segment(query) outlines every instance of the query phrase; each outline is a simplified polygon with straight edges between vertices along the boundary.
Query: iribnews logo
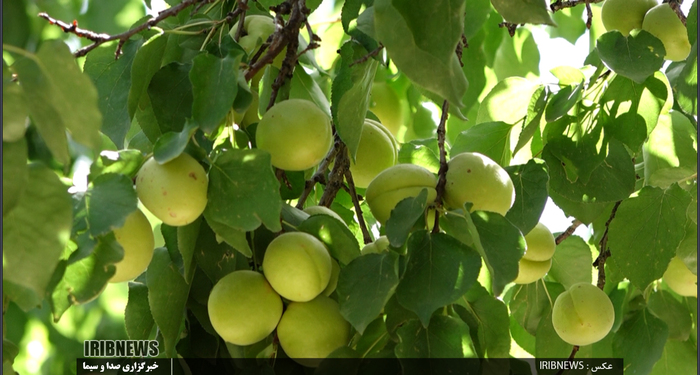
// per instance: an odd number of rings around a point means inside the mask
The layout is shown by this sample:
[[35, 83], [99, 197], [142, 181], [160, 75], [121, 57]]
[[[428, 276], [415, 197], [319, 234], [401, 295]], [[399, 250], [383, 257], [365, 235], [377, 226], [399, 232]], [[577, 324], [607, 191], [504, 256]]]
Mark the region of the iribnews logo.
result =
[[156, 357], [159, 352], [159, 343], [155, 340], [84, 340], [84, 357]]

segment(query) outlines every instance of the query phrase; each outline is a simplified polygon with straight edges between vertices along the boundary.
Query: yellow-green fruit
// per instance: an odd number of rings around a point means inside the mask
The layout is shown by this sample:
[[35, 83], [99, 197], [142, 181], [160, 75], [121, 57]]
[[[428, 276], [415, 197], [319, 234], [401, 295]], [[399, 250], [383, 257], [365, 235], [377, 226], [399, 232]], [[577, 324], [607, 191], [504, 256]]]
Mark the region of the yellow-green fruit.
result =
[[[244, 26], [244, 35], [240, 38], [238, 42], [248, 55], [252, 57], [257, 48], [267, 41], [268, 37], [274, 33], [275, 29], [274, 20], [270, 17], [259, 15], [249, 15], [245, 17]], [[286, 46], [275, 58], [272, 64], [278, 68], [280, 68], [286, 52]], [[228, 33], [234, 39], [238, 29], [239, 23], [237, 21]]]
[[629, 34], [631, 30], [642, 28], [642, 22], [648, 10], [657, 5], [657, 0], [606, 0], [603, 4], [601, 11], [601, 18], [605, 29], [609, 31], [618, 30], [625, 36]]
[[380, 253], [384, 251], [388, 250], [389, 246], [390, 246], [390, 242], [386, 236], [381, 236], [374, 241], [374, 242], [367, 244], [362, 248], [361, 253], [363, 255], [373, 253]]
[[328, 285], [331, 276], [332, 268], [331, 258], [324, 244], [310, 234], [299, 232], [287, 232], [274, 239], [268, 246], [265, 253], [262, 265], [265, 276], [274, 289], [283, 297], [291, 301], [304, 302], [312, 300], [322, 292]]
[[340, 271], [340, 267], [338, 263], [335, 259], [331, 258], [332, 266], [331, 274], [329, 282], [327, 286], [322, 293], [323, 295], [328, 296], [334, 292], [337, 286]]
[[488, 157], [478, 153], [465, 152], [452, 157], [448, 164], [448, 170], [446, 174], [445, 199], [446, 204], [452, 208], [461, 208], [467, 202], [473, 203], [471, 211], [480, 210], [499, 213], [504, 216], [512, 206], [515, 200], [515, 191], [514, 186], [507, 172], [499, 165]]
[[663, 279], [671, 290], [682, 296], [688, 296], [697, 297], [697, 275], [694, 275], [680, 258], [676, 256], [671, 261], [663, 276]]
[[527, 249], [522, 259], [533, 261], [545, 261], [551, 259], [555, 251], [556, 245], [554, 237], [547, 227], [540, 223], [538, 223], [525, 237]]
[[362, 132], [356, 156], [356, 162], [351, 162], [350, 170], [352, 174], [355, 186], [361, 188], [366, 188], [373, 179], [382, 171], [396, 164], [398, 157], [398, 151], [396, 147], [396, 142], [390, 132], [380, 123], [367, 119], [364, 123]]
[[553, 261], [550, 259], [543, 261], [533, 261], [522, 258], [519, 262], [519, 270], [517, 278], [513, 282], [517, 284], [529, 284], [534, 282], [544, 277], [551, 267]]
[[686, 59], [690, 53], [691, 47], [687, 34], [687, 30], [676, 14], [667, 3], [663, 3], [654, 7], [647, 12], [643, 20], [642, 29], [647, 31], [655, 36], [662, 41], [666, 52], [665, 59], [675, 61], [682, 61]]
[[257, 147], [270, 153], [272, 165], [283, 170], [296, 171], [302, 171], [318, 165], [330, 149], [332, 138], [332, 131], [329, 117], [311, 101], [300, 99], [290, 99], [276, 104], [266, 112], [258, 124], [256, 135]]
[[267, 337], [275, 328], [280, 320], [283, 310], [283, 306], [281, 298], [272, 288], [263, 275], [249, 270], [234, 271], [220, 279], [212, 289], [208, 301], [208, 314], [213, 327], [218, 334], [226, 341], [236, 345], [251, 345]]
[[394, 136], [398, 136], [399, 131], [403, 125], [403, 116], [399, 97], [389, 85], [383, 82], [375, 82], [372, 87], [369, 108], [377, 117], [380, 121]]
[[369, 184], [366, 191], [366, 200], [374, 217], [382, 224], [386, 223], [390, 216], [391, 212], [399, 202], [408, 197], [416, 197], [422, 190], [427, 188], [428, 192], [427, 202], [433, 202], [437, 195], [435, 188], [437, 181], [436, 177], [428, 170], [420, 166], [409, 164], [398, 164], [383, 171], [376, 176]]
[[324, 206], [310, 206], [305, 208], [302, 210], [311, 216], [312, 216], [321, 214], [333, 217], [341, 222], [341, 223], [346, 224], [344, 220], [335, 212], [329, 208], [328, 208]]
[[586, 283], [580, 283], [571, 286], [568, 290], [558, 296], [553, 306], [552, 317], [553, 327], [562, 340], [572, 345], [582, 346], [592, 344], [601, 340], [608, 334], [613, 325], [615, 317], [613, 305], [608, 296], [600, 289], [593, 285]]
[[191, 223], [201, 215], [207, 204], [208, 177], [203, 167], [192, 157], [188, 154], [182, 153], [179, 157], [161, 165], [152, 157], [144, 163], [139, 172], [136, 181], [136, 191], [139, 199], [147, 209], [163, 222], [172, 226], [181, 226]]
[[154, 237], [150, 223], [144, 214], [138, 209], [127, 216], [123, 226], [114, 230], [114, 234], [117, 242], [122, 246], [124, 252], [124, 256], [121, 261], [115, 264], [116, 268], [116, 272], [110, 280], [110, 282], [115, 283], [134, 279], [146, 270], [152, 258], [155, 246], [155, 242]]
[[294, 302], [289, 304], [281, 319], [277, 328], [277, 333], [280, 344], [288, 356], [307, 366], [318, 366], [321, 359], [325, 358], [335, 350], [349, 343], [351, 329], [350, 325], [340, 314], [339, 304], [331, 299], [322, 295], [309, 302]]

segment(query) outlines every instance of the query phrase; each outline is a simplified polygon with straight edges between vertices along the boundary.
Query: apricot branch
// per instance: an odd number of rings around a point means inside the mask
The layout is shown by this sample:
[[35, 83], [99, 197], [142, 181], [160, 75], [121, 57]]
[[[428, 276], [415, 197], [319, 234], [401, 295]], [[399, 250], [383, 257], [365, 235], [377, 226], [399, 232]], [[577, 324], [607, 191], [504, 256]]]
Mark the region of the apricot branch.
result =
[[577, 6], [581, 4], [585, 4], [588, 6], [592, 3], [599, 3], [605, 0], [572, 0], [566, 1], [562, 0], [558, 0], [550, 5], [551, 12], [556, 12], [567, 8], [571, 8]]
[[203, 0], [185, 0], [177, 5], [160, 12], [157, 16], [150, 19], [146, 22], [127, 31], [119, 34], [113, 35], [98, 33], [88, 30], [79, 28], [76, 20], [69, 24], [51, 17], [46, 13], [39, 13], [38, 16], [47, 20], [50, 24], [59, 26], [66, 33], [72, 33], [79, 37], [93, 41], [93, 43], [74, 52], [75, 57], [85, 56], [88, 52], [105, 43], [110, 41], [119, 40], [117, 48], [115, 52], [115, 59], [118, 59], [122, 52], [122, 47], [130, 37], [142, 31], [149, 29], [165, 19], [178, 14], [183, 10]]
[[337, 149], [334, 145], [319, 166], [316, 172], [310, 179], [305, 182], [305, 186], [304, 190], [297, 203], [296, 208], [303, 209], [305, 203], [307, 199], [314, 187], [316, 183], [320, 183], [325, 185], [327, 180], [326, 176], [328, 167], [335, 158], [337, 154]]
[[[436, 194], [435, 203], [436, 207], [440, 207], [445, 192], [446, 180], [446, 176], [448, 169], [448, 165], [446, 160], [445, 139], [446, 132], [445, 128], [449, 107], [449, 103], [446, 99], [442, 105], [442, 110], [440, 122], [437, 129], [437, 134], [440, 162], [440, 167], [438, 173], [438, 182], [436, 188], [437, 196]], [[436, 213], [432, 233], [439, 233], [439, 213]]]
[[581, 225], [583, 223], [582, 222], [578, 220], [574, 220], [572, 224], [562, 233], [558, 236], [556, 237], [555, 242], [558, 245], [562, 242], [567, 238], [573, 234], [577, 227]]
[[352, 175], [349, 169], [345, 173], [345, 177], [347, 182], [347, 186], [343, 184], [343, 187], [350, 195], [353, 202], [358, 220], [359, 225], [361, 229], [363, 236], [363, 240], [365, 245], [373, 242], [372, 238], [369, 232], [365, 222], [357, 193], [355, 187]]
[[609, 218], [605, 224], [605, 230], [601, 239], [599, 243], [600, 247], [600, 253], [596, 260], [594, 261], [593, 266], [598, 267], [598, 278], [597, 285], [601, 290], [605, 287], [606, 278], [604, 266], [607, 259], [610, 255], [610, 252], [607, 246], [609, 225], [614, 218], [617, 210], [622, 201], [617, 201], [614, 206], [612, 210]]
[[345, 172], [349, 170], [350, 164], [347, 147], [340, 139], [336, 133], [335, 138], [335, 147], [337, 151], [334, 165], [329, 175], [328, 182], [319, 203], [320, 206], [330, 207], [337, 194], [338, 191], [342, 188], [344, 180]]

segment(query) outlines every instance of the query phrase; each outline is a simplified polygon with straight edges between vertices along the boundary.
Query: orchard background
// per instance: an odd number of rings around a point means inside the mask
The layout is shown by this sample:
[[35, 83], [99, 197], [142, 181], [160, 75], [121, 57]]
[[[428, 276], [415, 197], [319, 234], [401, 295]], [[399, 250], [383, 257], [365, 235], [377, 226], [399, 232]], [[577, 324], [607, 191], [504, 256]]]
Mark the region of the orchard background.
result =
[[[664, 43], [646, 30], [628, 36], [602, 27], [600, 1], [452, 0], [413, 1], [385, 0], [259, 0], [77, 1], [12, 0], [3, 2], [3, 369], [7, 373], [72, 373], [86, 339], [158, 339], [163, 357], [283, 357], [273, 334], [258, 344], [240, 348], [221, 339], [208, 321], [207, 298], [216, 281], [235, 270], [258, 269], [268, 243], [281, 232], [304, 231], [323, 241], [342, 270], [333, 297], [353, 329], [352, 339], [335, 357], [623, 357], [628, 374], [697, 374], [697, 297], [677, 295], [661, 278], [675, 256], [695, 275], [697, 267], [697, 2], [669, 1], [686, 26], [691, 52], [683, 61], [666, 62]], [[442, 181], [447, 160], [462, 152], [480, 152], [507, 169], [516, 191], [515, 205], [505, 214], [444, 208], [439, 198], [434, 202], [421, 195], [403, 200], [385, 226], [377, 223], [347, 169], [357, 152], [365, 117], [381, 121], [399, 141], [398, 162], [424, 166]], [[147, 271], [130, 283], [108, 284], [123, 253], [113, 233], [139, 205], [132, 181], [148, 156], [164, 164], [184, 152], [196, 158], [209, 174], [208, 206], [199, 220], [174, 228], [149, 215], [157, 247]], [[267, 153], [256, 148], [255, 122], [275, 103], [290, 99], [310, 100], [333, 120], [333, 150], [317, 169], [285, 172], [274, 168]], [[594, 344], [575, 347], [561, 340], [552, 326], [552, 304], [559, 294], [580, 281], [599, 286], [612, 301], [616, 317], [610, 334]], [[559, 243], [547, 276], [531, 284], [514, 284], [527, 233], [541, 220], [550, 225]], [[239, 30], [231, 30], [244, 14], [276, 17], [277, 30], [260, 53], [246, 53]], [[361, 247], [384, 234], [392, 245], [386, 252], [361, 255]], [[330, 207], [347, 225], [327, 215], [310, 216], [298, 209], [318, 204]], [[549, 213], [557, 207], [568, 217], [556, 222]], [[425, 210], [441, 212], [435, 224]]]

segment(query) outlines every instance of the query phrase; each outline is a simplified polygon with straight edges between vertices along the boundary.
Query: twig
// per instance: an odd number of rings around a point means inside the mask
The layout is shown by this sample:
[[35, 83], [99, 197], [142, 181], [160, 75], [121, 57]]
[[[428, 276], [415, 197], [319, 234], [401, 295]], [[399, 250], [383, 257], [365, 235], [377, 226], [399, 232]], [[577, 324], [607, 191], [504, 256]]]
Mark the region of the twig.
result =
[[89, 40], [93, 41], [93, 43], [74, 52], [73, 56], [78, 57], [84, 56], [89, 52], [102, 44], [110, 41], [119, 40], [115, 54], [115, 59], [118, 59], [122, 52], [122, 47], [130, 37], [142, 31], [149, 29], [168, 17], [176, 15], [184, 9], [194, 4], [205, 0], [184, 0], [183, 2], [165, 10], [160, 12], [157, 16], [150, 19], [146, 22], [127, 31], [119, 34], [113, 35], [98, 33], [92, 31], [79, 28], [77, 21], [74, 20], [72, 24], [68, 24], [50, 17], [46, 12], [39, 13], [38, 16], [45, 19], [51, 24], [57, 24], [66, 33], [71, 33]]
[[551, 4], [550, 8], [552, 12], [556, 12], [566, 8], [571, 8], [581, 4], [585, 4], [598, 3], [605, 1], [603, 0], [571, 0], [567, 1], [563, 0], [558, 0]]
[[276, 168], [275, 170], [275, 174], [278, 180], [284, 183], [286, 187], [290, 190], [292, 190], [292, 186], [284, 170], [282, 169]]
[[244, 25], [246, 13], [248, 6], [247, 4], [248, 0], [238, 0], [237, 5], [238, 3], [238, 6], [237, 10], [241, 10], [240, 16], [238, 24], [238, 27], [235, 34], [235, 40], [237, 43], [240, 39], [244, 31]]
[[[445, 192], [446, 180], [446, 174], [448, 170], [448, 165], [446, 160], [445, 141], [445, 137], [446, 133], [445, 126], [448, 115], [449, 105], [448, 101], [444, 100], [441, 110], [442, 110], [440, 122], [437, 129], [437, 136], [440, 160], [440, 167], [438, 173], [438, 182], [436, 188], [436, 197], [434, 203], [439, 209]], [[439, 233], [439, 212], [436, 211], [434, 225], [431, 233]]]
[[587, 2], [586, 1], [585, 6], [587, 13], [586, 29], [590, 30], [592, 23], [593, 15], [591, 7], [589, 2]]
[[463, 32], [460, 40], [457, 45], [456, 50], [455, 52], [458, 58], [460, 65], [460, 66], [464, 67], [464, 63], [462, 62], [463, 48], [464, 48], [468, 47], [468, 43], [466, 37], [464, 33]]
[[353, 202], [358, 220], [359, 225], [362, 231], [364, 244], [368, 244], [374, 241], [373, 240], [369, 232], [365, 222], [359, 200], [354, 183], [352, 175], [348, 168], [345, 173], [345, 178], [347, 182], [347, 186], [343, 184], [343, 187], [350, 195]]
[[681, 9], [681, 5], [682, 1], [674, 0], [664, 0], [663, 3], [668, 3], [669, 5], [674, 11], [683, 24], [684, 25], [686, 25], [687, 21], [686, 17], [683, 13]]
[[574, 233], [578, 226], [579, 226], [583, 223], [582, 222], [578, 220], [574, 220], [572, 224], [562, 233], [558, 236], [556, 237], [555, 241], [556, 245], [558, 245], [565, 240]]
[[[579, 346], [575, 345], [574, 345], [571, 353], [569, 357], [568, 358], [569, 361], [572, 361], [579, 350]], [[562, 375], [566, 369], [563, 368], [559, 370], [555, 375]]]
[[516, 30], [519, 25], [514, 23], [507, 22], [503, 22], [498, 25], [498, 26], [502, 28], [504, 27], [507, 28], [509, 34], [512, 38], [515, 34]]
[[342, 187], [343, 185], [345, 173], [349, 168], [350, 164], [347, 147], [340, 139], [336, 133], [335, 140], [335, 147], [337, 151], [333, 168], [329, 175], [327, 184], [323, 194], [319, 201], [319, 205], [327, 207], [330, 207], [338, 192]]
[[326, 184], [326, 172], [331, 162], [335, 159], [337, 152], [335, 145], [334, 145], [319, 166], [316, 172], [310, 179], [305, 182], [305, 188], [297, 203], [296, 208], [303, 209], [305, 203], [312, 190], [316, 183]]
[[609, 219], [606, 221], [604, 234], [599, 243], [600, 247], [600, 251], [599, 255], [592, 265], [598, 268], [598, 278], [597, 285], [601, 290], [605, 287], [606, 278], [604, 266], [607, 259], [611, 254], [607, 246], [608, 237], [609, 225], [614, 218], [616, 214], [616, 212], [622, 201], [617, 201], [614, 206], [611, 212]]
[[379, 43], [378, 47], [364, 56], [354, 61], [349, 64], [349, 68], [355, 65], [363, 63], [369, 59], [377, 55], [384, 48], [383, 44]]

